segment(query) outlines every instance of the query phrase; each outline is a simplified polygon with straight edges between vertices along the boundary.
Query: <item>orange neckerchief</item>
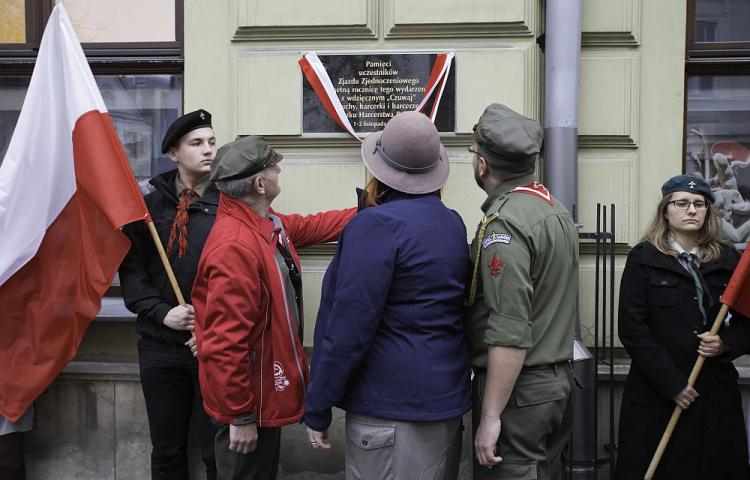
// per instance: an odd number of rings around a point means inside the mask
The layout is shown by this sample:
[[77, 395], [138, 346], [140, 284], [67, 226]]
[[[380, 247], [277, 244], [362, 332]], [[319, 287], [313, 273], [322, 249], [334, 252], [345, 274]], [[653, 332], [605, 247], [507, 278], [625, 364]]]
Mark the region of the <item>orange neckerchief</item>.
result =
[[191, 187], [184, 187], [179, 195], [179, 201], [176, 208], [176, 214], [171, 228], [166, 251], [171, 252], [173, 248], [175, 240], [177, 240], [178, 248], [178, 258], [182, 258], [186, 254], [188, 241], [187, 233], [188, 209], [191, 203], [199, 197], [198, 193]]

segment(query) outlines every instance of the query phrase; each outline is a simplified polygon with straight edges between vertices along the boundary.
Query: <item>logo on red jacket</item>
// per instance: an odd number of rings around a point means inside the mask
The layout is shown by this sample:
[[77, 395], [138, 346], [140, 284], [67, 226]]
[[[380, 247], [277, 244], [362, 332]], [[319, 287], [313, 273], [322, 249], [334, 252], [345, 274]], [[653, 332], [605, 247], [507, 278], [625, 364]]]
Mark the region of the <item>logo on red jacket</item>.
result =
[[490, 274], [494, 277], [498, 277], [502, 272], [504, 261], [500, 259], [499, 260], [494, 254], [492, 258], [488, 263], [490, 270]]
[[289, 380], [287, 378], [284, 374], [285, 373], [282, 364], [277, 361], [273, 361], [274, 381], [274, 387], [276, 391], [280, 392], [285, 390], [290, 384]]

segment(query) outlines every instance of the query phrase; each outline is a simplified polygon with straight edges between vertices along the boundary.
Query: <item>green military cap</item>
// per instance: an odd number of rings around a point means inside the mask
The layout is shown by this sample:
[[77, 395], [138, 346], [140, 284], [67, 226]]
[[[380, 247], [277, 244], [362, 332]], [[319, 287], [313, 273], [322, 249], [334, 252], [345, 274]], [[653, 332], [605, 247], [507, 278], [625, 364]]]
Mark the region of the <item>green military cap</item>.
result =
[[491, 164], [501, 167], [506, 167], [516, 163], [526, 163], [540, 153], [542, 144], [542, 128], [538, 122], [522, 115], [501, 104], [495, 103], [487, 107], [474, 127], [474, 138], [478, 143], [480, 152]]
[[219, 148], [211, 166], [210, 181], [216, 181], [246, 178], [256, 174], [268, 167], [276, 164], [282, 160], [283, 156], [270, 147], [262, 137], [251, 135], [242, 137]]

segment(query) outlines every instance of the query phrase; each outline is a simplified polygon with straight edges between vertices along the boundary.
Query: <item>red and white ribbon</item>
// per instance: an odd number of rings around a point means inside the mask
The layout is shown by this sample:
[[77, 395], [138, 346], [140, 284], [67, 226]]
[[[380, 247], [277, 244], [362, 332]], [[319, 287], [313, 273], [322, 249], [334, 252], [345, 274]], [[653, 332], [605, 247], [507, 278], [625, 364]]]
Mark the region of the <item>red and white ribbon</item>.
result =
[[347, 131], [354, 137], [361, 141], [362, 140], [355, 132], [344, 110], [340, 100], [330, 79], [322, 63], [318, 57], [314, 52], [310, 52], [302, 57], [299, 62], [303, 73], [318, 96], [331, 117], [342, 129]]
[[[299, 63], [303, 73], [331, 117], [341, 129], [346, 131], [359, 140], [363, 141], [355, 132], [346, 114], [336, 91], [321, 61], [314, 52], [309, 52], [300, 59]], [[422, 111], [436, 90], [437, 94], [428, 117], [434, 122], [450, 69], [455, 54], [451, 52], [438, 54], [434, 65], [425, 88], [425, 95], [415, 111]]]
[[437, 87], [437, 95], [433, 103], [431, 111], [428, 117], [434, 123], [438, 108], [451, 67], [452, 61], [455, 55], [453, 52], [437, 54], [436, 61], [425, 88], [425, 95], [416, 110], [422, 111], [431, 97]]

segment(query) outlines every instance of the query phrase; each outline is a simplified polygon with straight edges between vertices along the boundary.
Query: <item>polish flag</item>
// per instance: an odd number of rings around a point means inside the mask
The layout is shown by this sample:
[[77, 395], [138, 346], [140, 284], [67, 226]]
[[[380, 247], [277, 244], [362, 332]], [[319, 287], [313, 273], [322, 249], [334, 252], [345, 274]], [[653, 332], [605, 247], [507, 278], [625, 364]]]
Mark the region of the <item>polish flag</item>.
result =
[[741, 258], [720, 299], [723, 304], [727, 305], [736, 311], [747, 317], [750, 317], [750, 244], [748, 244]]
[[101, 299], [129, 248], [129, 240], [118, 230], [122, 225], [138, 220], [151, 220], [88, 64], [63, 6], [59, 4], [54, 9], [46, 27], [30, 84], [19, 119], [0, 170], [0, 413], [15, 422], [74, 356], [87, 327], [100, 308]]

